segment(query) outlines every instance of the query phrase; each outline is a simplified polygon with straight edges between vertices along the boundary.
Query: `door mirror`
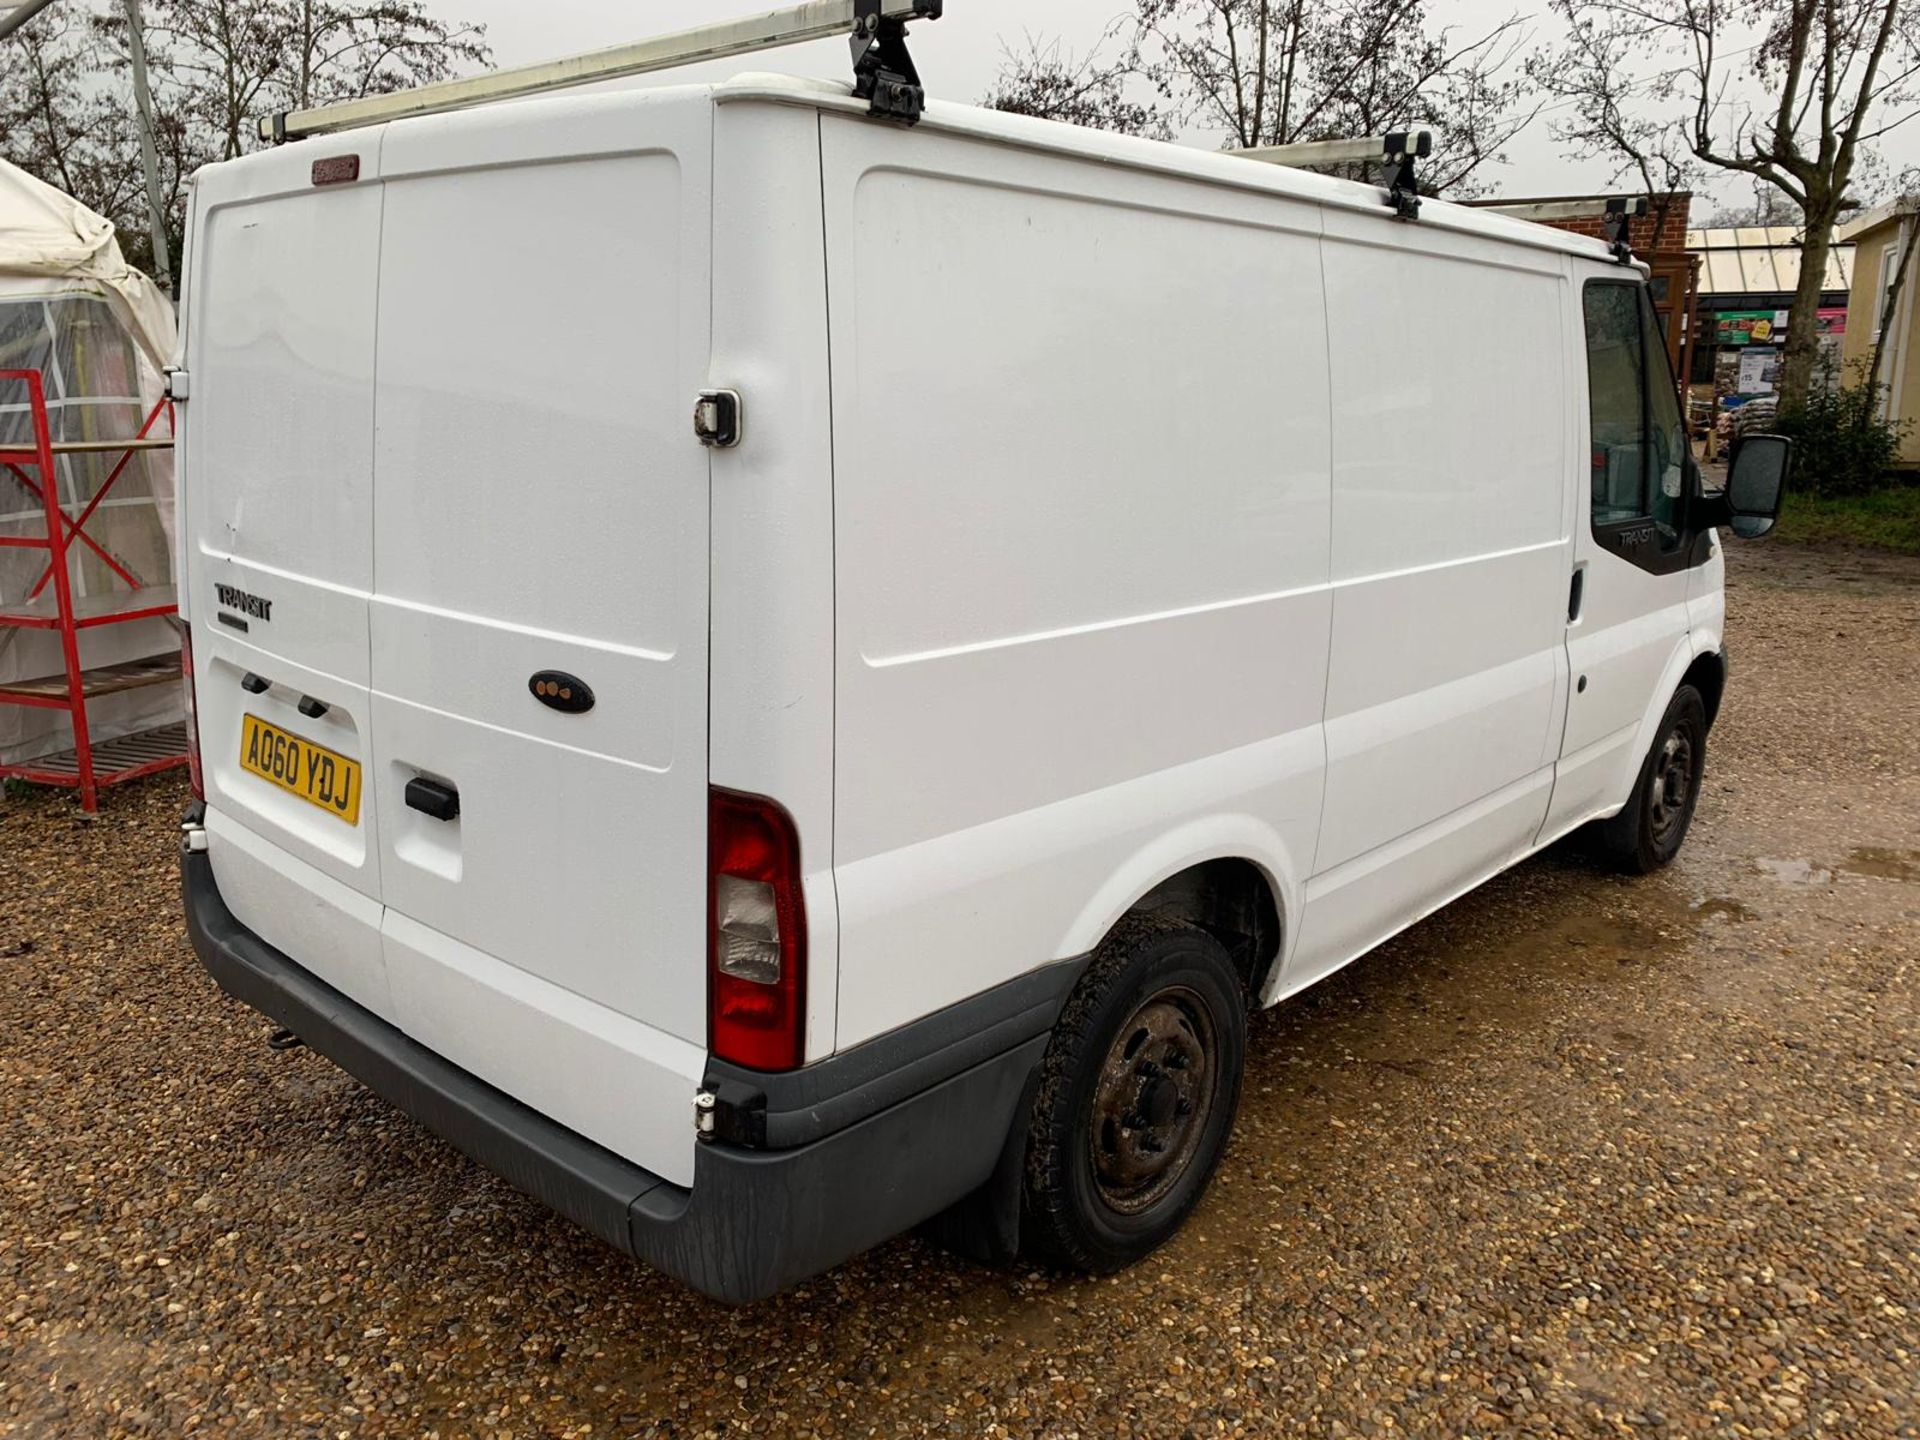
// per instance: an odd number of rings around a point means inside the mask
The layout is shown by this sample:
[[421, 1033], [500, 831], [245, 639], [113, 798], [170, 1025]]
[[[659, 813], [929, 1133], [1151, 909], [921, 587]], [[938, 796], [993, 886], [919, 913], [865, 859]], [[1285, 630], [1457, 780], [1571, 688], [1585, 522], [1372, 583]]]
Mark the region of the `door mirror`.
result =
[[1780, 435], [1759, 434], [1743, 437], [1731, 462], [1725, 500], [1733, 533], [1742, 538], [1757, 538], [1770, 532], [1777, 520], [1792, 460], [1792, 441]]

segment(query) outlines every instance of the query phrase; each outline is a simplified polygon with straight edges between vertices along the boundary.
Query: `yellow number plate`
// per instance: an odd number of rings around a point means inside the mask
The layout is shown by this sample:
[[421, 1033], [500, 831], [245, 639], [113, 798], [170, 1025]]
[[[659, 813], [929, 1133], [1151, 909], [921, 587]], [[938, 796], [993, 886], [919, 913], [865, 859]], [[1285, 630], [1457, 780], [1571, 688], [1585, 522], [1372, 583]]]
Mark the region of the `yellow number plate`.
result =
[[244, 718], [240, 755], [240, 766], [351, 825], [357, 825], [362, 785], [361, 765], [357, 762], [246, 714]]

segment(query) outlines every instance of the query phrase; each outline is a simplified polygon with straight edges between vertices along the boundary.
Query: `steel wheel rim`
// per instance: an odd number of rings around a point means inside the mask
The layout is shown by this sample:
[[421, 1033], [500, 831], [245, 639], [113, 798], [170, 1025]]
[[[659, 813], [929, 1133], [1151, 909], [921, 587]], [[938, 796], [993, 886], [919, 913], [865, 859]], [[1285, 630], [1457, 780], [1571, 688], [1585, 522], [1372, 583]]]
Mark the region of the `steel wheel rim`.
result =
[[1655, 840], [1663, 845], [1671, 839], [1686, 819], [1694, 789], [1694, 744], [1685, 729], [1677, 727], [1666, 736], [1649, 777], [1648, 804], [1652, 832]]
[[1198, 1151], [1214, 1102], [1217, 1051], [1213, 1018], [1202, 997], [1187, 987], [1172, 987], [1147, 998], [1120, 1029], [1105, 1058], [1094, 1098], [1089, 1144], [1094, 1181], [1104, 1203], [1121, 1214], [1139, 1214], [1160, 1201], [1176, 1187]]

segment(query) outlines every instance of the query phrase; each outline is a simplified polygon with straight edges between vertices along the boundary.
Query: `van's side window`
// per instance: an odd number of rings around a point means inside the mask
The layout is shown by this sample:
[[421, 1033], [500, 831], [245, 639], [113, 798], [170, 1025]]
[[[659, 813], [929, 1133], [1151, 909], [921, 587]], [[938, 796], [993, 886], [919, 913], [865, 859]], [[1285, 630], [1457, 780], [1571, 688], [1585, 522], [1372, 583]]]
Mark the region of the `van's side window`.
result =
[[1625, 285], [1597, 284], [1587, 286], [1584, 297], [1591, 425], [1592, 505], [1596, 525], [1644, 517], [1646, 436], [1649, 428], [1646, 410], [1645, 353], [1635, 292]]
[[1645, 372], [1648, 388], [1653, 467], [1649, 477], [1649, 512], [1659, 527], [1663, 546], [1677, 545], [1682, 538], [1680, 532], [1688, 442], [1664, 336], [1645, 288], [1636, 288], [1641, 314], [1642, 337], [1646, 350]]
[[1591, 433], [1591, 505], [1596, 535], [1611, 527], [1653, 523], [1657, 550], [1670, 552], [1681, 544], [1680, 515], [1683, 494], [1686, 439], [1658, 325], [1641, 285], [1628, 282], [1592, 282], [1585, 287], [1583, 298], [1587, 348]]

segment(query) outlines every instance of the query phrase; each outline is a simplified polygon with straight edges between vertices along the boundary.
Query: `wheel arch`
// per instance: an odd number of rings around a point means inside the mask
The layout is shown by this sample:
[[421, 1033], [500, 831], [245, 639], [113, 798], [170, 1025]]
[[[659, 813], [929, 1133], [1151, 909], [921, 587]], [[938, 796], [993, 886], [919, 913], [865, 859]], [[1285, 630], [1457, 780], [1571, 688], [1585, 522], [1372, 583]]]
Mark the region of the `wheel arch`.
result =
[[1182, 919], [1214, 935], [1232, 955], [1246, 985], [1250, 1007], [1259, 1005], [1292, 940], [1298, 902], [1297, 873], [1278, 834], [1251, 817], [1235, 816], [1197, 822], [1148, 843], [1114, 871], [1077, 916], [1057, 954], [1084, 954], [1093, 951], [1125, 917], [1150, 912]]
[[[1613, 789], [1617, 798], [1608, 813], [1615, 813], [1631, 796], [1631, 790], [1657, 734], [1662, 719], [1681, 685], [1690, 682], [1695, 675], [1721, 663], [1718, 648], [1701, 636], [1682, 637], [1668, 661], [1659, 683], [1653, 689], [1633, 744], [1620, 760], [1622, 770]], [[1708, 699], [1708, 717], [1710, 727], [1718, 704], [1718, 696]]]
[[1705, 707], [1709, 731], [1715, 722], [1724, 695], [1728, 671], [1728, 666], [1724, 649], [1708, 649], [1696, 654], [1680, 680], [1679, 684], [1691, 684], [1701, 693]]

